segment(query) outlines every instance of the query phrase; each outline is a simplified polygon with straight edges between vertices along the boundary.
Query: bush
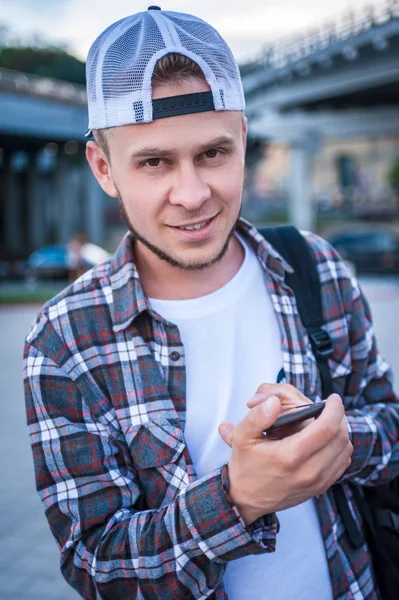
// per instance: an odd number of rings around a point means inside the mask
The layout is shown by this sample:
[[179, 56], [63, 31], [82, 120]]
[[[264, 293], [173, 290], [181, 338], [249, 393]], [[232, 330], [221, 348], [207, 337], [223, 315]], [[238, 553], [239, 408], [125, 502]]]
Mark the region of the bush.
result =
[[399, 193], [399, 154], [394, 160], [389, 169], [388, 174], [388, 179], [389, 183], [393, 190], [397, 193]]

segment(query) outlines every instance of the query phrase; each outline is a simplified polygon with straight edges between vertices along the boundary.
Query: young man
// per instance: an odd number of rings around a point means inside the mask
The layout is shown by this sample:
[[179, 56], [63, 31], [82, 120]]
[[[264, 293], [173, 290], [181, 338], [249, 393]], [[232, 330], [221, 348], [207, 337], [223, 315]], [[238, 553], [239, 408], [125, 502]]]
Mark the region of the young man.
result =
[[68, 582], [85, 598], [214, 599], [379, 599], [366, 544], [355, 552], [350, 546], [330, 488], [340, 479], [357, 522], [361, 523], [358, 507], [353, 504], [347, 482], [375, 485], [398, 475], [399, 408], [391, 387], [390, 371], [377, 352], [367, 304], [336, 252], [318, 237], [308, 234], [307, 239], [317, 260], [323, 291], [325, 320], [335, 346], [330, 366], [337, 393], [328, 398], [322, 415], [280, 439], [271, 439], [262, 433], [275, 422], [282, 409], [320, 400], [321, 392], [316, 364], [291, 291], [284, 282], [284, 274], [292, 269], [250, 224], [240, 219], [246, 137], [243, 94], [238, 68], [227, 45], [213, 28], [193, 16], [151, 9], [124, 19], [106, 29], [91, 47], [87, 66], [89, 125], [96, 139], [87, 143], [87, 160], [104, 191], [118, 199], [129, 231], [111, 260], [87, 273], [44, 307], [26, 341], [26, 404], [39, 493], [61, 552], [61, 569]]

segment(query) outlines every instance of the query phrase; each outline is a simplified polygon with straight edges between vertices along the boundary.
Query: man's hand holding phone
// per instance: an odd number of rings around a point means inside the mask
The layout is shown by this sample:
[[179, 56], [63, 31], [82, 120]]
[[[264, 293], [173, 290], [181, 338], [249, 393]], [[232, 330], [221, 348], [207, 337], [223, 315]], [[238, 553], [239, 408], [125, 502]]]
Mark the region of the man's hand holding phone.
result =
[[297, 390], [288, 384], [263, 384], [258, 390], [257, 394], [247, 403], [251, 409], [246, 417], [234, 427], [228, 423], [222, 423], [219, 429], [222, 439], [232, 447], [232, 457], [228, 465], [230, 485], [229, 494], [233, 503], [237, 506], [245, 523], [249, 524], [261, 516], [294, 506], [324, 492], [331, 487], [350, 465], [353, 447], [349, 439], [347, 424], [342, 401], [338, 395], [333, 394], [326, 400], [324, 409], [318, 418], [301, 423], [295, 433], [276, 439], [266, 433], [285, 409], [296, 406], [314, 404]]
[[258, 389], [254, 397], [247, 402], [248, 408], [253, 408], [264, 401], [267, 398], [276, 395], [280, 399], [281, 407], [281, 413], [275, 422], [268, 429], [266, 433], [275, 440], [295, 433], [306, 427], [308, 419], [319, 417], [326, 403], [322, 402], [314, 403], [305, 396], [298, 390], [291, 385], [287, 384], [262, 384]]

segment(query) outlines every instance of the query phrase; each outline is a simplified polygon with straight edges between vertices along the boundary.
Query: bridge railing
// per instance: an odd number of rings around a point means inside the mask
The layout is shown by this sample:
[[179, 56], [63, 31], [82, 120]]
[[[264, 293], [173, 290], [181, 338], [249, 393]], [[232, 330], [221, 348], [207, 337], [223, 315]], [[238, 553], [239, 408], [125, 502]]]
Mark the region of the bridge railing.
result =
[[11, 91], [32, 96], [36, 96], [58, 100], [69, 103], [75, 103], [81, 105], [87, 104], [87, 100], [85, 86], [50, 78], [33, 75], [2, 68], [0, 70], [0, 91], [3, 90]]
[[341, 21], [324, 23], [319, 29], [309, 31], [298, 36], [293, 36], [270, 44], [265, 47], [256, 61], [262, 67], [279, 68], [308, 56], [318, 51], [324, 50], [336, 43], [347, 40], [361, 33], [399, 18], [399, 0], [385, 0], [385, 2], [364, 8], [358, 12], [350, 11], [346, 13]]

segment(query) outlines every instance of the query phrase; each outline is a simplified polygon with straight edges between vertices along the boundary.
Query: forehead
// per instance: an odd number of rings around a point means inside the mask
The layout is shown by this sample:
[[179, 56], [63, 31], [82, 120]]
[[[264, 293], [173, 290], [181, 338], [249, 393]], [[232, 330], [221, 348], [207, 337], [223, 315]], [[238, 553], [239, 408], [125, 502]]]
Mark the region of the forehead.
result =
[[[136, 124], [114, 128], [110, 140], [110, 148], [123, 145], [127, 152], [131, 153], [142, 147], [158, 148], [162, 150], [175, 149], [188, 149], [203, 145], [213, 139], [228, 136], [238, 140], [241, 135], [242, 113], [238, 111], [208, 111], [206, 112], [175, 116], [155, 120], [150, 123]], [[165, 85], [157, 85], [153, 87], [152, 93], [153, 99], [175, 96], [192, 93], [209, 91], [210, 88], [205, 80], [197, 78], [191, 78], [186, 80]]]

